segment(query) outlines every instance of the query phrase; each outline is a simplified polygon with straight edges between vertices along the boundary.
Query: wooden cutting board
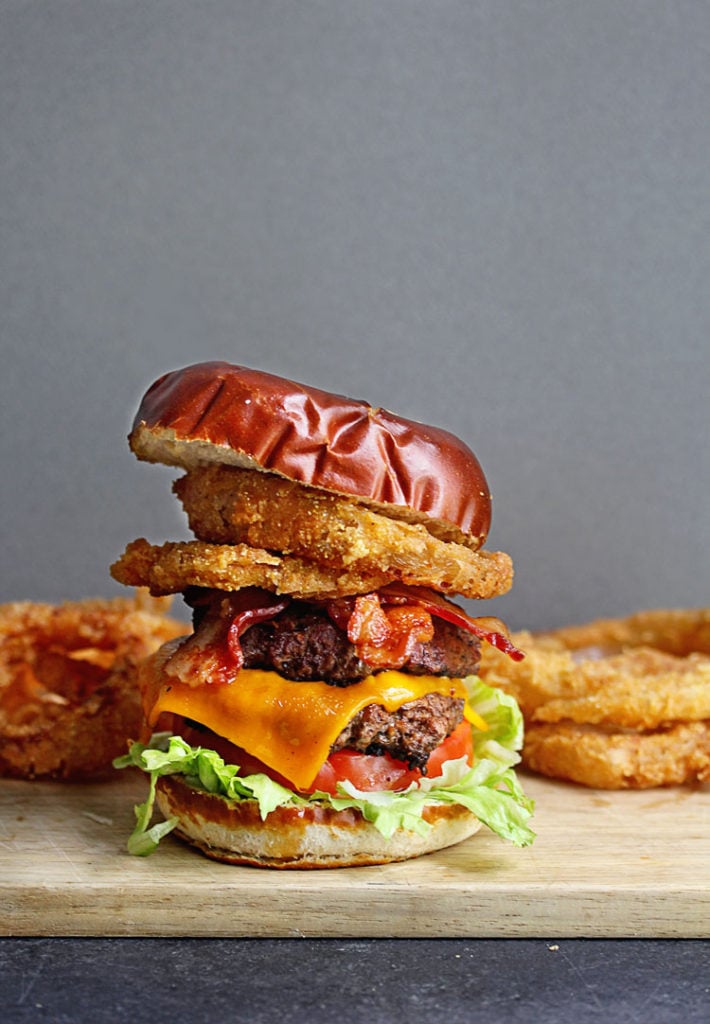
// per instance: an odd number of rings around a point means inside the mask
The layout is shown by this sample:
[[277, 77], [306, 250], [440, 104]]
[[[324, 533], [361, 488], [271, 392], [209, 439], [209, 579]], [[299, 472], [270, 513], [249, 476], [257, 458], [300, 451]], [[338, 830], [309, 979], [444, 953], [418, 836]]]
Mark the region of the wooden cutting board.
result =
[[607, 936], [706, 937], [710, 935], [710, 787], [609, 793], [533, 778], [524, 779], [526, 791], [537, 801], [534, 825], [539, 837], [531, 848], [518, 850], [484, 830], [461, 845], [415, 860], [386, 866], [320, 871], [280, 871], [226, 866], [211, 861], [169, 836], [149, 859], [133, 858], [124, 849], [133, 821], [132, 805], [144, 798], [146, 780], [126, 772], [114, 782], [81, 786], [0, 780], [0, 935], [130, 936], [375, 937]]

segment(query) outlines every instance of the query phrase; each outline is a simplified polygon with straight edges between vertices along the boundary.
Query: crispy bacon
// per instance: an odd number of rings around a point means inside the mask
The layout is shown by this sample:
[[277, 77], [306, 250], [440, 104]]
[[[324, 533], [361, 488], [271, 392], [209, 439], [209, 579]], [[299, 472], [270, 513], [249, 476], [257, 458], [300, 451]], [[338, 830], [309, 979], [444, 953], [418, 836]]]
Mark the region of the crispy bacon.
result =
[[206, 678], [216, 683], [231, 683], [244, 664], [240, 638], [251, 625], [273, 618], [286, 608], [290, 601], [290, 597], [280, 598], [257, 588], [245, 588], [235, 592], [204, 591], [184, 595], [191, 606], [205, 610], [196, 632], [180, 645], [165, 666], [167, 673], [175, 676], [188, 685], [196, 684]]
[[475, 635], [509, 656], [514, 661], [521, 661], [526, 655], [511, 642], [506, 626], [500, 619], [493, 617], [471, 617], [460, 608], [438, 593], [423, 587], [407, 586], [394, 583], [381, 588], [378, 593], [383, 602], [397, 604], [415, 604], [427, 610], [430, 614], [435, 615]]
[[[384, 664], [397, 668], [405, 663], [415, 643], [431, 640], [433, 636], [432, 615], [441, 618], [487, 642], [516, 661], [523, 660], [524, 654], [510, 640], [507, 629], [500, 619], [492, 617], [471, 617], [460, 608], [440, 595], [425, 588], [395, 584], [390, 584], [373, 593], [355, 598], [344, 598], [326, 603], [327, 612], [335, 623], [347, 633], [362, 659], [376, 666]], [[401, 658], [396, 667], [392, 656]]]
[[409, 660], [417, 644], [429, 642], [434, 637], [434, 628], [431, 616], [427, 610], [415, 605], [383, 607], [376, 592], [355, 598], [347, 626], [348, 639], [355, 647], [360, 658], [374, 668], [399, 668]]
[[242, 668], [244, 659], [240, 639], [243, 634], [254, 624], [272, 619], [288, 606], [290, 599], [286, 598], [274, 603], [266, 605], [261, 604], [243, 609], [233, 617], [227, 632], [227, 645], [237, 670]]
[[[472, 618], [456, 605], [427, 588], [390, 584], [377, 592], [325, 602], [325, 610], [334, 623], [347, 634], [359, 657], [374, 669], [402, 667], [410, 659], [417, 644], [430, 642], [434, 636], [433, 615], [441, 618], [487, 642], [518, 662], [525, 656], [510, 640], [505, 626], [499, 619], [490, 617]], [[181, 644], [170, 659], [167, 671], [189, 684], [197, 678], [208, 678], [217, 683], [233, 681], [243, 665], [244, 660], [240, 638], [252, 625], [273, 619], [289, 605], [290, 598], [276, 596], [258, 588], [245, 588], [234, 593], [208, 590], [185, 593], [188, 603], [202, 611], [202, 618], [195, 634]]]

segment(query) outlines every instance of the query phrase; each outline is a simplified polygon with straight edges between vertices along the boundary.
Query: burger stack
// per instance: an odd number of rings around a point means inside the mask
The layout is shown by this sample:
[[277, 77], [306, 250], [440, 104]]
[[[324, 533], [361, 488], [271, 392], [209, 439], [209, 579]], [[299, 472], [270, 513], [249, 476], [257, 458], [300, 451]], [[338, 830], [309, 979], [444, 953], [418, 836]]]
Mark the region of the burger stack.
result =
[[[146, 770], [152, 783], [129, 846], [136, 853], [147, 853], [170, 830], [212, 857], [234, 863], [276, 867], [325, 867], [387, 862], [419, 855], [466, 839], [484, 822], [520, 846], [531, 841], [530, 806], [514, 775], [523, 728], [516, 702], [477, 678], [481, 644], [491, 645], [512, 659], [522, 658], [500, 620], [468, 616], [451, 598], [490, 599], [506, 591], [512, 583], [512, 562], [505, 553], [482, 550], [491, 521], [489, 488], [474, 452], [449, 432], [398, 417], [386, 410], [242, 366], [211, 361], [168, 373], [153, 384], [141, 402], [128, 442], [139, 459], [176, 466], [182, 474], [174, 485], [195, 540], [154, 544], [143, 538], [131, 543], [111, 571], [125, 585], [148, 587], [154, 595], [181, 594], [192, 611], [193, 633], [165, 644], [142, 668], [140, 686], [146, 729], [119, 763]], [[165, 820], [151, 825], [154, 797]]]

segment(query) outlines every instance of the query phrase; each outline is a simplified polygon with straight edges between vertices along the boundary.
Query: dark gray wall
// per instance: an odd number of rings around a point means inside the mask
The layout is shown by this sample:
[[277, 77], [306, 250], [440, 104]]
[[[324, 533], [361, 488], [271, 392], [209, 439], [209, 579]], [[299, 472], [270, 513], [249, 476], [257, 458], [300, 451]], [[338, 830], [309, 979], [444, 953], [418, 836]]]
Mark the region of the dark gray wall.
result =
[[344, 0], [116, 0], [1, 0], [0, 9], [0, 381], [2, 565], [0, 599], [51, 599], [117, 593], [106, 566], [135, 535], [158, 540], [187, 535], [166, 471], [136, 463], [124, 437], [143, 389], [162, 371], [205, 358], [226, 358], [353, 395], [452, 430], [470, 442], [485, 467], [496, 501], [490, 545], [511, 551], [518, 570], [513, 592], [487, 608], [518, 626], [542, 627], [654, 606], [710, 604], [709, 326], [710, 322], [710, 5], [695, 0], [348, 1]]

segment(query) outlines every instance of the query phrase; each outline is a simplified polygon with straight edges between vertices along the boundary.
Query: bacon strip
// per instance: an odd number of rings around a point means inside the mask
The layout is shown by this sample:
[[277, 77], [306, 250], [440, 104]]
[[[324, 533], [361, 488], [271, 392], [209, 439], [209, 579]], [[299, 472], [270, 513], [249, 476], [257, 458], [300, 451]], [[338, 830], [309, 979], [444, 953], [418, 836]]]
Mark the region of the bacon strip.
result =
[[509, 656], [514, 661], [521, 661], [526, 655], [511, 642], [506, 626], [500, 619], [493, 617], [483, 617], [473, 618], [456, 605], [437, 593], [426, 588], [394, 583], [381, 588], [378, 592], [384, 602], [396, 604], [417, 604], [431, 613], [475, 635]]
[[[360, 658], [375, 669], [400, 667], [408, 661], [416, 644], [429, 642], [433, 636], [432, 616], [437, 616], [474, 635], [506, 654], [514, 661], [521, 661], [525, 655], [510, 640], [506, 627], [499, 619], [491, 617], [472, 618], [456, 605], [427, 588], [390, 584], [376, 592], [327, 602], [324, 608], [337, 626], [347, 633]], [[273, 619], [289, 605], [291, 597], [279, 597], [257, 588], [245, 588], [237, 592], [200, 591], [184, 595], [193, 607], [206, 606], [205, 614], [194, 635], [182, 643], [170, 659], [169, 672], [189, 684], [198, 676], [196, 663], [210, 662], [209, 678], [217, 682], [232, 682], [243, 666], [244, 659], [240, 638], [252, 625]]]
[[348, 639], [356, 648], [359, 657], [374, 668], [399, 668], [409, 660], [417, 644], [429, 642], [433, 637], [434, 631], [431, 615], [426, 609], [412, 604], [383, 608], [377, 592], [355, 598], [347, 624]]
[[207, 591], [185, 593], [186, 600], [194, 608], [206, 607], [206, 611], [195, 632], [177, 648], [166, 664], [166, 671], [188, 685], [198, 685], [203, 677], [218, 683], [231, 683], [241, 669], [244, 661], [240, 638], [252, 624], [273, 618], [286, 608], [291, 597], [280, 598], [258, 588], [245, 588], [235, 592]]
[[286, 598], [276, 603], [246, 608], [234, 615], [227, 631], [227, 645], [237, 671], [243, 667], [244, 656], [239, 638], [255, 623], [267, 621], [273, 618], [286, 608], [289, 603], [290, 599]]

